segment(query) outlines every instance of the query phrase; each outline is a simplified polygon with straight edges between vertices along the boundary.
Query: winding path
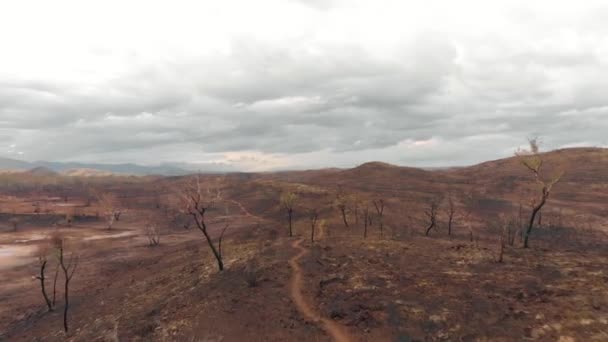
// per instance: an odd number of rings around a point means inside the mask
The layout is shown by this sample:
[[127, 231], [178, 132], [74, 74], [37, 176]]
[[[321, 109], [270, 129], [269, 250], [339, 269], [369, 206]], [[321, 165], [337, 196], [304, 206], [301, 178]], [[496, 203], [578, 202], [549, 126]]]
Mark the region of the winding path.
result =
[[300, 252], [289, 260], [289, 264], [293, 270], [293, 274], [290, 285], [290, 295], [301, 314], [307, 319], [321, 325], [324, 330], [332, 337], [334, 341], [341, 342], [348, 342], [352, 340], [348, 335], [345, 328], [334, 321], [323, 317], [308, 304], [305, 299], [302, 290], [304, 286], [303, 279], [303, 273], [298, 261], [309, 252], [307, 249], [301, 246], [303, 240], [300, 239], [293, 242], [292, 247]]

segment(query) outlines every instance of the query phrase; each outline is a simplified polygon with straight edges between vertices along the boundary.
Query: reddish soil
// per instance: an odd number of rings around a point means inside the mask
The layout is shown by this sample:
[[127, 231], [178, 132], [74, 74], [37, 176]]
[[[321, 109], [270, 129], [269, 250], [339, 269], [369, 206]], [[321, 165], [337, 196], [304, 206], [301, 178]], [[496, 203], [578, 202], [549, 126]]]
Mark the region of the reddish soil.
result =
[[[544, 224], [534, 227], [530, 248], [523, 250], [519, 236], [513, 246], [506, 245], [504, 262], [498, 263], [498, 214], [514, 215], [523, 199], [527, 201], [536, 188], [514, 158], [454, 170], [428, 171], [370, 162], [354, 169], [230, 175], [222, 177], [224, 199], [219, 207], [208, 216], [212, 236], [216, 239], [225, 222], [231, 223], [224, 241], [226, 270], [220, 273], [202, 235], [196, 228], [185, 229], [188, 217], [181, 216], [164, 229], [159, 246], [149, 248], [143, 225], [149, 216], [163, 211], [158, 200], [180, 187], [185, 178], [109, 180], [106, 189], [120, 195], [127, 210], [111, 231], [108, 230], [96, 202], [88, 204], [86, 195], [71, 187], [69, 200], [51, 193], [12, 193], [0, 197], [0, 341], [608, 341], [608, 153], [601, 149], [574, 149], [546, 154], [548, 171], [565, 167], [566, 176], [557, 186], [544, 211]], [[62, 290], [58, 290], [55, 312], [47, 312], [35, 275], [38, 272], [36, 252], [57, 229], [68, 238], [68, 252], [77, 252], [81, 260], [71, 285], [70, 332], [62, 332]], [[439, 225], [425, 238], [425, 214], [430, 198], [451, 190], [458, 200], [453, 234], [448, 237], [444, 202], [439, 213]], [[287, 237], [286, 216], [278, 200], [283, 191], [297, 191], [294, 238]], [[375, 215], [364, 240], [361, 212], [366, 205], [375, 213], [371, 200], [384, 199], [387, 208], [382, 220]], [[359, 200], [356, 216], [354, 202], [349, 203], [346, 228], [335, 205], [336, 191], [339, 184], [348, 195]], [[480, 195], [470, 215], [466, 215], [461, 195], [473, 187]], [[310, 241], [309, 209], [318, 209], [320, 221], [314, 244]], [[69, 227], [64, 219], [78, 206], [78, 213]], [[16, 233], [8, 221], [17, 216], [21, 223]], [[51, 260], [47, 277], [55, 271], [55, 261]], [[204, 181], [215, 181], [217, 175], [202, 176]], [[34, 213], [35, 204], [50, 210]], [[527, 202], [523, 202], [524, 217], [530, 212]], [[476, 235], [469, 241], [469, 224]]]

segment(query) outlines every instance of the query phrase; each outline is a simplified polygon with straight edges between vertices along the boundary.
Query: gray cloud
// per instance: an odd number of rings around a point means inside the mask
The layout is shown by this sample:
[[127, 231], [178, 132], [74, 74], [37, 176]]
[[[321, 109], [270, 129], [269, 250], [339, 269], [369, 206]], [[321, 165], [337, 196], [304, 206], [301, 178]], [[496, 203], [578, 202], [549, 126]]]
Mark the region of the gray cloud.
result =
[[[0, 143], [15, 146], [28, 159], [153, 162], [172, 160], [183, 162], [229, 161], [236, 163], [257, 163], [263, 167], [311, 166], [348, 166], [371, 159], [383, 158], [387, 161], [416, 165], [465, 164], [510, 154], [530, 134], [542, 134], [548, 148], [579, 144], [606, 144], [605, 132], [608, 127], [608, 105], [604, 92], [608, 85], [607, 46], [562, 50], [548, 46], [527, 46], [497, 33], [463, 38], [444, 32], [420, 31], [414, 38], [397, 43], [384, 54], [357, 43], [333, 44], [320, 42], [306, 35], [272, 43], [241, 34], [229, 43], [229, 53], [212, 53], [132, 66], [126, 74], [100, 82], [83, 84], [42, 78], [37, 80], [15, 78], [0, 81]], [[605, 15], [605, 10], [580, 27], [579, 34], [594, 35], [595, 26]], [[248, 152], [288, 159], [287, 164], [278, 166], [258, 155], [222, 156], [238, 152]], [[557, 36], [546, 34], [546, 40], [559, 40]], [[302, 1], [316, 7], [322, 3]]]

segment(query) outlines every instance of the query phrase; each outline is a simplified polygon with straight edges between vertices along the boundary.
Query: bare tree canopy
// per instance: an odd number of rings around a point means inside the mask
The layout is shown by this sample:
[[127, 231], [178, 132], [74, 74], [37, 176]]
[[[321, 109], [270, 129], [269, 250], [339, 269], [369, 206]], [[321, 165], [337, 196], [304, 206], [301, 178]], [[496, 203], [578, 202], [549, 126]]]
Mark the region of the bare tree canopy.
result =
[[222, 241], [224, 234], [228, 227], [227, 223], [223, 228], [216, 244], [210, 234], [208, 227], [207, 214], [222, 200], [221, 193], [221, 187], [222, 179], [214, 179], [210, 184], [203, 186], [200, 179], [200, 175], [195, 175], [181, 190], [179, 194], [180, 203], [179, 203], [181, 211], [191, 216], [197, 227], [203, 234], [211, 251], [216, 259], [219, 271], [224, 270], [224, 265], [222, 251]]
[[529, 238], [533, 228], [535, 220], [546, 203], [550, 195], [554, 185], [558, 183], [563, 176], [564, 172], [560, 170], [554, 175], [547, 179], [545, 179], [543, 169], [544, 161], [539, 151], [539, 141], [537, 137], [529, 138], [529, 150], [520, 150], [515, 153], [520, 159], [523, 166], [533, 175], [535, 184], [540, 186], [540, 197], [532, 197], [531, 202], [532, 210], [524, 237], [524, 248], [529, 248]]

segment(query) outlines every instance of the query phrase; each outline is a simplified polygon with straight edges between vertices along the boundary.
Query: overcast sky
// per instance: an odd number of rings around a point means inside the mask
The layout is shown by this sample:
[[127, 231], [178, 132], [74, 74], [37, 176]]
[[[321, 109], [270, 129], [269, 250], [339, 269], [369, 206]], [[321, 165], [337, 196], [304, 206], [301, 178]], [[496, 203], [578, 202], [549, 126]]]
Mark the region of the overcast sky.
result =
[[508, 156], [531, 135], [541, 135], [546, 148], [608, 144], [608, 1], [405, 1], [357, 0], [207, 1], [18, 1], [0, 1], [0, 156], [29, 160], [157, 163], [172, 162], [226, 163], [242, 170], [254, 171], [292, 168], [347, 167], [374, 160], [413, 166], [463, 165]]

